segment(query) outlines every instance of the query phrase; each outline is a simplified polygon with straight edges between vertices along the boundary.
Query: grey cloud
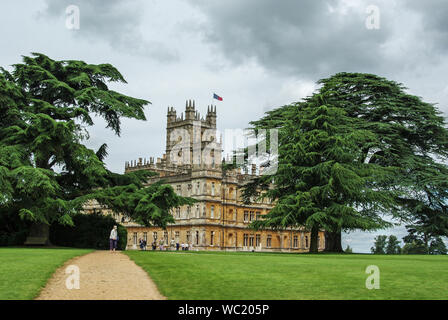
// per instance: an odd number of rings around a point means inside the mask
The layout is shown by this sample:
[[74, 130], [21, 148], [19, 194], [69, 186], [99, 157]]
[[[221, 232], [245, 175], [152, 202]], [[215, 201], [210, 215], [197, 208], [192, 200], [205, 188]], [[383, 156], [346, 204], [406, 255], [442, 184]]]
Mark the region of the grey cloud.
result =
[[138, 55], [151, 57], [162, 62], [170, 62], [178, 60], [178, 53], [160, 41], [150, 39], [146, 39], [142, 33], [141, 26], [147, 3], [141, 0], [130, 0], [125, 2], [118, 0], [99, 1], [79, 0], [46, 0], [47, 6], [45, 14], [53, 18], [66, 17], [66, 8], [70, 5], [75, 5], [79, 7], [80, 11], [80, 29], [73, 32], [73, 35], [79, 37], [85, 37], [92, 41], [106, 41], [112, 48], [128, 54]]
[[434, 47], [444, 52], [448, 51], [448, 19], [447, 21], [448, 13], [448, 6], [446, 0], [435, 0], [427, 1], [411, 0], [403, 2], [406, 7], [421, 16], [422, 22], [422, 27], [426, 33], [432, 37]]
[[290, 75], [325, 75], [331, 72], [356, 70], [358, 71], [380, 69], [382, 57], [381, 45], [387, 42], [391, 35], [391, 19], [384, 19], [388, 14], [386, 10], [382, 13], [382, 22], [380, 30], [369, 30], [364, 26], [367, 15], [365, 11], [369, 3], [356, 7], [348, 7], [345, 13], [340, 11], [341, 1], [316, 1], [312, 0], [298, 1], [293, 0], [273, 1], [269, 0], [217, 1], [190, 1], [208, 17], [208, 21], [204, 26], [204, 37], [207, 42], [217, 46], [226, 57], [236, 64], [243, 64], [249, 59], [256, 59], [258, 63], [270, 70]]

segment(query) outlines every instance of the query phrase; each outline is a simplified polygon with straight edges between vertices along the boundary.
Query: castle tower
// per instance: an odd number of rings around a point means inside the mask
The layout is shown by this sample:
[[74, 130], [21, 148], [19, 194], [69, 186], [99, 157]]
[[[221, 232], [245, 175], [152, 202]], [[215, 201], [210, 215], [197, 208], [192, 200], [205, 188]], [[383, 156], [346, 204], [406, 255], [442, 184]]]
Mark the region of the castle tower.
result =
[[220, 139], [218, 139], [216, 129], [216, 106], [209, 106], [205, 120], [201, 118], [199, 113], [195, 108], [195, 100], [187, 100], [185, 110], [185, 118], [176, 116], [176, 110], [172, 107], [168, 109], [167, 118], [166, 159], [168, 164], [186, 165], [191, 167], [196, 166], [201, 166], [209, 164], [216, 167], [221, 163], [222, 148]]

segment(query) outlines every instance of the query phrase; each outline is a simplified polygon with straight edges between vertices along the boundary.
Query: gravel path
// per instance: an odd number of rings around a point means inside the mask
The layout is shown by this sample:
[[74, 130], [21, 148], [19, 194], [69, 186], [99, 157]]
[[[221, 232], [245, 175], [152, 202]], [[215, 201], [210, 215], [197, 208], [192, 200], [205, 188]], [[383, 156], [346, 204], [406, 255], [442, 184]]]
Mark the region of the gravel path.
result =
[[[156, 286], [145, 271], [138, 266], [126, 255], [120, 252], [111, 253], [108, 251], [96, 251], [70, 260], [57, 270], [36, 299], [39, 300], [159, 300], [166, 299], [159, 292]], [[67, 279], [73, 274], [72, 271], [66, 274], [66, 268], [71, 265], [79, 266], [79, 289], [67, 289], [66, 283]], [[69, 281], [69, 285], [75, 283]]]

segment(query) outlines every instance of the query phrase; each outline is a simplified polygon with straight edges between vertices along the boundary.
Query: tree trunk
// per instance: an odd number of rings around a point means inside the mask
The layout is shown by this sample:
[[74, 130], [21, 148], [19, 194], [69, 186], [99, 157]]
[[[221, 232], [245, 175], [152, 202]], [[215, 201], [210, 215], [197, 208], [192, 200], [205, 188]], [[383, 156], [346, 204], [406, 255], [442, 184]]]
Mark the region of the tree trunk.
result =
[[312, 226], [311, 231], [311, 239], [309, 252], [312, 253], [318, 253], [318, 238], [319, 226], [315, 224], [315, 225]]
[[325, 234], [325, 251], [328, 252], [336, 252], [340, 253], [343, 252], [341, 240], [341, 230], [337, 231], [330, 232], [332, 231], [326, 231]]

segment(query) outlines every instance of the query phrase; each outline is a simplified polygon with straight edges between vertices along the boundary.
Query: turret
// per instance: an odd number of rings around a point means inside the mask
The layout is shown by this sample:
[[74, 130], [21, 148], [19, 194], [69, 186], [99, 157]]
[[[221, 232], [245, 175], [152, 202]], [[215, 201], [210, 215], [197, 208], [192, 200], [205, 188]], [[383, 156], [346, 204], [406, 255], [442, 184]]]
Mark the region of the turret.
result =
[[176, 121], [176, 110], [174, 110], [174, 107], [168, 107], [167, 116], [167, 123], [169, 124]]
[[208, 108], [206, 116], [206, 121], [214, 128], [216, 128], [216, 117], [217, 119], [216, 112], [216, 106], [210, 105], [212, 106], [208, 106]]
[[195, 107], [195, 102], [194, 100], [192, 101], [190, 100], [186, 102], [185, 120], [195, 120], [196, 116]]

